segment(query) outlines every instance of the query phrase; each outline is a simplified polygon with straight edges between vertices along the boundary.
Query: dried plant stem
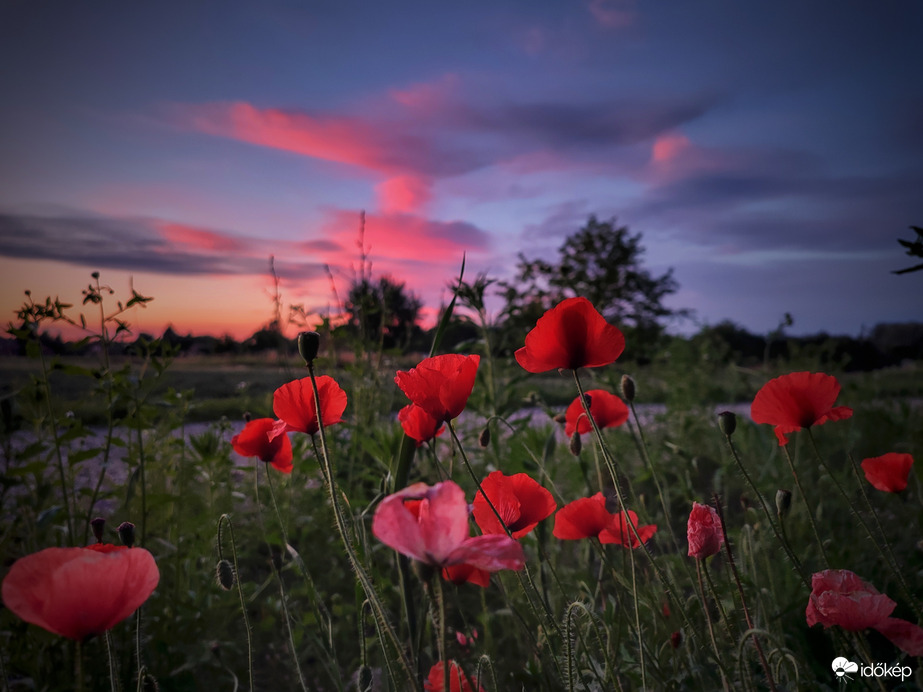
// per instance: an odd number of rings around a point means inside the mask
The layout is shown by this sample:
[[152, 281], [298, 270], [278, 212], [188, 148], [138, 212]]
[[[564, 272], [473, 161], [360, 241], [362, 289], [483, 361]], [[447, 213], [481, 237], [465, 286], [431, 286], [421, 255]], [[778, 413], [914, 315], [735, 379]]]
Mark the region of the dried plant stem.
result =
[[119, 692], [119, 677], [116, 663], [114, 655], [111, 634], [111, 630], [106, 630], [104, 634], [105, 644], [109, 669], [110, 683], [111, 692]]

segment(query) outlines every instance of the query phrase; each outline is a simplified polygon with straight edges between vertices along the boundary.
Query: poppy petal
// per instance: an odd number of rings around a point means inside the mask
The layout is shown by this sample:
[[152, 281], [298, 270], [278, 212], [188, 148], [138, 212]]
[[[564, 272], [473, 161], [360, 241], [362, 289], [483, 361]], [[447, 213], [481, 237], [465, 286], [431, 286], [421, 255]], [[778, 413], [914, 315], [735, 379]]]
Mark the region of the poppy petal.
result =
[[523, 548], [519, 542], [503, 534], [487, 534], [468, 538], [448, 556], [446, 565], [465, 563], [477, 568], [492, 572], [504, 569], [521, 570], [525, 563]]
[[903, 651], [909, 655], [918, 657], [923, 656], [923, 629], [917, 625], [898, 618], [888, 617], [873, 627]]

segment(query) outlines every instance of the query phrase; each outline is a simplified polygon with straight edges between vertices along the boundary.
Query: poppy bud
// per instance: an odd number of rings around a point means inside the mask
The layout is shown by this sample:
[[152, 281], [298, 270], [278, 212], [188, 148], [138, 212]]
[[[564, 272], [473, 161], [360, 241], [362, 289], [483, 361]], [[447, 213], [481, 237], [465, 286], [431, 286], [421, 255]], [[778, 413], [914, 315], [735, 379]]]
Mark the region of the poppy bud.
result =
[[562, 424], [566, 423], [566, 415], [564, 414], [558, 414], [552, 419], [557, 423]]
[[479, 446], [482, 448], [487, 448], [489, 445], [491, 436], [489, 427], [485, 425], [485, 428], [481, 432], [478, 439]]
[[574, 432], [570, 439], [569, 449], [574, 456], [579, 456], [582, 449], [582, 443], [580, 435], [578, 432]]
[[231, 589], [235, 582], [235, 574], [232, 564], [226, 559], [222, 559], [218, 561], [216, 568], [216, 578], [219, 585], [222, 589], [227, 591]]
[[789, 490], [781, 489], [776, 492], [775, 502], [777, 510], [777, 514], [780, 520], [784, 519], [788, 514], [791, 504], [792, 493]]
[[299, 353], [304, 360], [306, 364], [312, 363], [317, 356], [319, 349], [320, 337], [317, 331], [305, 331], [300, 333], [297, 338], [297, 344]]
[[628, 374], [624, 374], [621, 379], [620, 385], [623, 396], [628, 402], [632, 402], [634, 400], [636, 392], [636, 388], [634, 380]]
[[683, 638], [681, 631], [675, 631], [670, 635], [671, 644], [674, 649], [677, 649], [681, 646]]
[[733, 434], [736, 429], [736, 415], [732, 412], [728, 411], [724, 411], [718, 414], [718, 421], [719, 427], [723, 434], [729, 437]]
[[99, 279], [100, 273], [97, 271], [95, 271], [91, 273], [91, 277], [94, 279]]
[[91, 520], [90, 523], [93, 533], [96, 539], [97, 543], [103, 543], [103, 533], [106, 519], [98, 517]]
[[130, 548], [133, 547], [135, 535], [135, 525], [129, 522], [124, 522], [118, 526], [117, 530], [121, 540], [124, 545]]
[[252, 415], [249, 411], [245, 411], [243, 414], [243, 419], [245, 423], [250, 423], [252, 419]]

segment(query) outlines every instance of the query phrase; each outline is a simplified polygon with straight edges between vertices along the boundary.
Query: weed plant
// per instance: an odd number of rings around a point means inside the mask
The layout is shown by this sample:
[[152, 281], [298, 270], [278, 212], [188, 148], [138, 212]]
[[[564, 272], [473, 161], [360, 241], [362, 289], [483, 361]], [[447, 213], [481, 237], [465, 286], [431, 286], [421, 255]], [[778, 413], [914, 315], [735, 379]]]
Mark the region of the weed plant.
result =
[[[459, 689], [460, 672], [486, 690], [759, 690], [920, 689], [923, 671], [915, 648], [908, 653], [873, 627], [807, 626], [813, 575], [827, 569], [851, 571], [897, 603], [891, 617], [921, 623], [921, 471], [913, 466], [906, 490], [885, 493], [869, 485], [858, 463], [892, 451], [919, 456], [923, 443], [920, 401], [911, 383], [918, 369], [844, 377], [837, 404], [852, 407], [853, 416], [796, 432], [781, 447], [771, 426], [751, 422], [748, 403], [775, 376], [820, 369], [809, 358], [742, 369], [705, 346], [676, 340], [664, 356], [628, 374], [615, 363], [532, 374], [492, 351], [482, 285], [459, 282], [458, 298], [477, 317], [481, 338], [467, 350], [481, 358], [463, 414], [445, 420], [445, 431], [417, 445], [397, 421], [396, 412], [408, 402], [394, 382], [396, 372], [420, 361], [354, 347], [351, 359], [328, 332], [320, 354], [307, 352], [309, 369], [217, 370], [199, 378], [159, 341], [142, 342], [129, 358], [110, 359], [109, 345], [129, 331], [123, 312], [150, 299], [135, 293], [123, 307], [94, 274], [83, 304], [96, 318], [72, 317], [72, 307], [50, 299], [37, 304], [29, 294], [10, 333], [23, 343], [30, 364], [0, 401], [2, 450], [0, 554], [4, 576], [16, 560], [47, 548], [90, 545], [92, 518], [105, 517], [104, 542], [118, 543], [115, 527], [125, 520], [136, 524], [135, 545], [152, 552], [161, 576], [157, 588], [137, 613], [101, 635], [76, 642], [25, 622], [7, 608], [0, 610], [0, 682], [5, 690], [148, 689], [155, 678], [161, 690], [245, 689], [382, 690]], [[603, 492], [609, 514], [631, 509], [637, 518], [622, 525], [621, 546], [595, 534], [581, 540], [560, 539], [560, 517], [548, 516], [521, 539], [524, 569], [495, 571], [486, 587], [442, 580], [441, 566], [402, 556], [372, 533], [373, 518], [389, 497], [414, 483], [457, 482], [469, 503], [493, 471], [527, 475], [550, 493], [558, 510]], [[289, 432], [294, 467], [290, 474], [233, 450], [232, 438], [244, 429], [244, 416], [275, 419], [273, 391], [298, 379], [313, 384], [322, 374], [332, 376], [348, 397], [342, 421], [332, 425], [324, 412], [314, 433]], [[631, 414], [625, 424], [564, 435], [563, 412], [581, 391], [594, 388], [621, 395]], [[99, 355], [95, 362], [45, 355], [37, 336], [64, 323], [85, 328]], [[694, 502], [718, 512], [726, 535], [709, 556], [690, 557], [687, 531]], [[839, 656], [863, 666], [878, 663], [911, 671], [906, 677], [837, 676], [830, 663]], [[307, 384], [306, 406], [325, 412], [317, 390]], [[208, 411], [212, 425], [191, 427], [197, 409]], [[261, 382], [243, 394], [227, 382]], [[745, 401], [732, 418], [718, 407]], [[652, 538], [637, 540], [644, 526], [657, 526]], [[431, 355], [439, 353], [440, 328]]]

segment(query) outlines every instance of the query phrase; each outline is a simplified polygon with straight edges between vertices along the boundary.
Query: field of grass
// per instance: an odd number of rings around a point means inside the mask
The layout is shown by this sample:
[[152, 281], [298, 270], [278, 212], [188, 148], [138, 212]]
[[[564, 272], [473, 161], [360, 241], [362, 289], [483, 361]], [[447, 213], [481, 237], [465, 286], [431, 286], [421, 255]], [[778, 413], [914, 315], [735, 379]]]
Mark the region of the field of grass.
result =
[[[5, 575], [15, 560], [49, 547], [92, 544], [89, 519], [106, 518], [104, 541], [118, 543], [115, 528], [124, 520], [136, 524], [137, 544], [152, 553], [160, 573], [159, 585], [139, 611], [103, 635], [79, 643], [24, 622], [7, 608], [0, 610], [0, 679], [7, 690], [133, 689], [155, 677], [161, 690], [243, 689], [418, 690], [439, 658], [453, 659], [487, 690], [835, 690], [845, 685], [830, 668], [835, 657], [913, 670], [909, 678], [852, 676], [848, 689], [920, 689], [923, 666], [875, 629], [807, 626], [811, 574], [827, 569], [849, 569], [897, 603], [892, 616], [919, 624], [923, 568], [921, 470], [913, 466], [906, 490], [892, 494], [872, 488], [856, 465], [866, 458], [897, 451], [919, 457], [923, 448], [923, 379], [918, 363], [890, 370], [845, 374], [827, 370], [843, 386], [836, 403], [853, 409], [853, 416], [796, 433], [781, 448], [770, 425], [755, 425], [745, 413], [758, 390], [776, 375], [819, 368], [812, 362], [772, 362], [770, 369], [742, 368], [678, 344], [668, 356], [627, 373], [619, 363], [580, 371], [583, 387], [621, 394], [621, 378], [630, 373], [637, 386], [636, 406], [642, 420], [584, 435], [578, 454], [556, 419], [577, 395], [572, 371], [528, 374], [513, 361], [482, 357], [471, 396], [454, 429], [413, 450], [395, 415], [408, 401], [393, 379], [422, 358], [316, 360], [317, 374], [332, 376], [347, 393], [344, 420], [317, 436], [291, 432], [295, 467], [290, 475], [233, 451], [230, 438], [243, 429], [243, 413], [272, 418], [274, 390], [307, 374], [303, 361], [136, 358], [103, 365], [101, 359], [4, 358], [0, 363], [3, 383], [0, 565]], [[643, 548], [555, 538], [553, 515], [521, 539], [526, 569], [497, 571], [487, 587], [442, 582], [374, 537], [371, 520], [385, 497], [411, 483], [453, 479], [473, 502], [479, 482], [494, 470], [527, 474], [551, 492], [558, 509], [599, 492], [624, 494], [624, 506], [658, 529]], [[694, 502], [713, 505], [720, 501], [730, 548], [701, 561], [687, 555], [687, 522]], [[718, 428], [716, 411], [744, 403], [730, 439]], [[220, 560], [236, 564], [236, 579], [226, 591], [215, 577]], [[779, 490], [792, 492], [790, 507], [776, 510]]]

